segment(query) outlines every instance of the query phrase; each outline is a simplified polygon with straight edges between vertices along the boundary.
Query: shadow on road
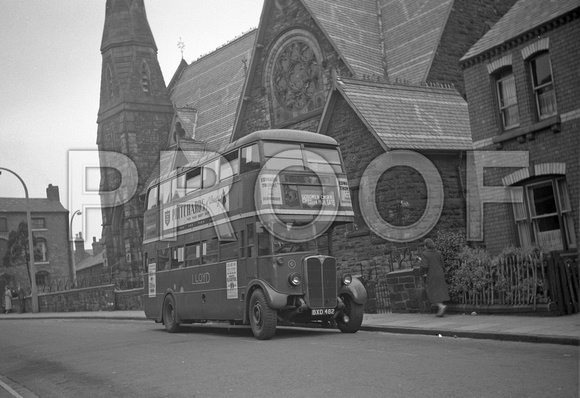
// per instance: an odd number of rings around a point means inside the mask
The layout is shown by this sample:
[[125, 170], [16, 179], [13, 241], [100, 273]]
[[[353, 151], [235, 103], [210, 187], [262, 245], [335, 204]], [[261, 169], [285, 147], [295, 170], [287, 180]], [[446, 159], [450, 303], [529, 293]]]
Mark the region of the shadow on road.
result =
[[[250, 326], [246, 325], [232, 325], [225, 323], [207, 323], [203, 324], [182, 324], [178, 333], [187, 334], [228, 335], [228, 337], [239, 338], [254, 338]], [[276, 330], [276, 335], [272, 338], [277, 340], [284, 339], [302, 338], [306, 336], [312, 336], [325, 334], [340, 333], [340, 331], [333, 329], [311, 328], [278, 326]], [[159, 328], [154, 330], [157, 332], [167, 333], [163, 326], [159, 323]]]

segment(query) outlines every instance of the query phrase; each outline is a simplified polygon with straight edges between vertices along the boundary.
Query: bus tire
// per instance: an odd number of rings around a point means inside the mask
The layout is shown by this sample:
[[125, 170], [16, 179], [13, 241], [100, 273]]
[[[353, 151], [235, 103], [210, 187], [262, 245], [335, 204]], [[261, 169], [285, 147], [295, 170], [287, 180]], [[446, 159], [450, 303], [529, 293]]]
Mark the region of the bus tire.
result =
[[269, 306], [263, 291], [260, 289], [256, 289], [253, 293], [250, 299], [250, 322], [252, 331], [255, 337], [259, 340], [267, 340], [272, 338], [276, 332], [277, 320], [277, 316], [276, 311]]
[[178, 332], [180, 329], [180, 324], [176, 322], [176, 310], [175, 301], [172, 295], [167, 295], [163, 303], [163, 321], [167, 332], [172, 333]]
[[343, 312], [349, 319], [349, 321], [345, 323], [340, 315], [336, 320], [339, 329], [342, 333], [356, 333], [360, 328], [362, 324], [364, 312], [364, 305], [355, 303], [352, 298], [348, 295], [343, 295], [342, 298], [345, 305]]

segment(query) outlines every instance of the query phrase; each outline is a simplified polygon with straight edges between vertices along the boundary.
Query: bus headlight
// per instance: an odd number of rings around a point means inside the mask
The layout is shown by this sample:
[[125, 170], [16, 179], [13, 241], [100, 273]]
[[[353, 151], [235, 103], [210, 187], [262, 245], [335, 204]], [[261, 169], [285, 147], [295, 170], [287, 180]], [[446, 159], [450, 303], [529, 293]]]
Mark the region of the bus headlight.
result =
[[291, 274], [290, 274], [288, 279], [291, 286], [296, 286], [300, 285], [301, 281], [301, 275], [298, 273], [293, 273]]
[[352, 281], [352, 276], [349, 274], [344, 274], [342, 277], [342, 284], [346, 286], [350, 285], [350, 284]]

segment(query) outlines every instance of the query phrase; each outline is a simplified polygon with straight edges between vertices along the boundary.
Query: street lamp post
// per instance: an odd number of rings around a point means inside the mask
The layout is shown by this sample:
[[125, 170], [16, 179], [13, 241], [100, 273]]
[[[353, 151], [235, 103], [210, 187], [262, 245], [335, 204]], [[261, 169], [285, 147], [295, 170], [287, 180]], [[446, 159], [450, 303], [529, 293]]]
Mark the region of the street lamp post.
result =
[[72, 256], [72, 261], [71, 276], [73, 280], [73, 281], [76, 285], [76, 274], [75, 253], [75, 246], [73, 229], [73, 221], [76, 214], [82, 215], [82, 213], [80, 210], [76, 210], [73, 214], [71, 218], [70, 225], [70, 236], [72, 251], [71, 250]]
[[0, 166], [0, 170], [4, 170], [11, 173], [17, 177], [22, 184], [24, 188], [26, 201], [26, 207], [28, 231], [29, 261], [29, 271], [31, 275], [31, 302], [32, 312], [35, 313], [39, 312], [38, 299], [38, 295], [36, 283], [36, 272], [34, 260], [34, 247], [32, 233], [32, 228], [30, 207], [28, 190], [26, 185], [22, 179], [18, 174], [11, 170]]

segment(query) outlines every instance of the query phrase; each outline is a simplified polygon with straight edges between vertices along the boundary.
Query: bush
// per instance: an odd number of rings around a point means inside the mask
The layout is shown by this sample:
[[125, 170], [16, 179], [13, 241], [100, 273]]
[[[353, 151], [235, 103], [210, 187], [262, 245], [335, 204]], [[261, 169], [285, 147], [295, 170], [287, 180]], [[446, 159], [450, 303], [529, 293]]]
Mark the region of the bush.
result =
[[461, 259], [460, 255], [462, 251], [466, 246], [466, 241], [464, 233], [453, 231], [440, 231], [435, 242], [438, 250], [442, 253], [445, 265], [445, 275], [446, 283], [448, 284], [450, 296], [452, 301], [456, 302], [460, 297], [452, 287], [454, 283], [454, 275], [461, 266]]

